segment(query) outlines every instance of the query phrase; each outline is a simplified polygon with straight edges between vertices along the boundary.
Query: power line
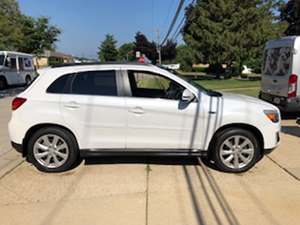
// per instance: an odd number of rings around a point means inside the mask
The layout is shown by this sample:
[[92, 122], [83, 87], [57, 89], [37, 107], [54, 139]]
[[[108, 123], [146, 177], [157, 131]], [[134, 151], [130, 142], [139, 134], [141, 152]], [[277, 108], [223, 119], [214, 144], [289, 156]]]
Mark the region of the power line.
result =
[[173, 29], [178, 17], [183, 5], [184, 1], [185, 0], [180, 0], [180, 1], [177, 8], [176, 12], [171, 23], [167, 33], [165, 37], [161, 43], [160, 45], [163, 45], [165, 43]]
[[[183, 24], [185, 20], [185, 15], [181, 20], [176, 29], [171, 39], [175, 41], [176, 41], [178, 37], [180, 34], [182, 28], [183, 28], [182, 24]], [[195, 2], [195, 0], [193, 0], [191, 3], [192, 6]]]
[[185, 21], [185, 17], [183, 17], [177, 27], [171, 39], [174, 40], [176, 40], [179, 35], [181, 31], [183, 22]]

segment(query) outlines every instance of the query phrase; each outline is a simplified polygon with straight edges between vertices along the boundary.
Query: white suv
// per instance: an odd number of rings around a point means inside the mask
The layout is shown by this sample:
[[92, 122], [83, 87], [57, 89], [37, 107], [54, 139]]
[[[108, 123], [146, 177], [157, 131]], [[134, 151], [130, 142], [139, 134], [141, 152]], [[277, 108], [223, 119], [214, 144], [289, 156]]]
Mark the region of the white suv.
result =
[[40, 170], [50, 172], [60, 172], [71, 168], [79, 157], [115, 155], [152, 155], [167, 156], [171, 155], [192, 156], [208, 155], [220, 170], [230, 172], [243, 172], [252, 167], [263, 155], [276, 147], [279, 143], [280, 117], [279, 111], [275, 106], [254, 98], [238, 95], [216, 92], [205, 89], [196, 83], [186, 80], [163, 69], [152, 65], [138, 64], [105, 64], [60, 66], [43, 70], [38, 78], [22, 93], [15, 98], [12, 103], [12, 117], [8, 127], [13, 147], [19, 151]]

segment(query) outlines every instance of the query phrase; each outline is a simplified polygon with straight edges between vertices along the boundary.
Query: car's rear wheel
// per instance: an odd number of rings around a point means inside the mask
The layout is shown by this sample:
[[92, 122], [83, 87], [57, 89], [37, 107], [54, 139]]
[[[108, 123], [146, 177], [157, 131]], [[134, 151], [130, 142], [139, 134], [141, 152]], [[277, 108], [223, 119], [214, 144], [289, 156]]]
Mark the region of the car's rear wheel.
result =
[[217, 135], [215, 144], [212, 149], [212, 155], [216, 166], [221, 170], [225, 172], [230, 172], [237, 173], [246, 171], [253, 167], [258, 160], [260, 156], [260, 146], [257, 137], [251, 132], [247, 130], [238, 128], [229, 128], [231, 129], [226, 129], [218, 134]]
[[71, 168], [76, 162], [78, 158], [78, 148], [77, 143], [74, 137], [71, 133], [66, 130], [60, 128], [52, 127], [43, 128], [34, 133], [30, 139], [28, 143], [28, 158], [31, 163], [38, 169], [45, 172], [60, 172], [65, 171]]
[[5, 90], [3, 89], [7, 88], [7, 83], [5, 78], [4, 77], [0, 77], [0, 90]]

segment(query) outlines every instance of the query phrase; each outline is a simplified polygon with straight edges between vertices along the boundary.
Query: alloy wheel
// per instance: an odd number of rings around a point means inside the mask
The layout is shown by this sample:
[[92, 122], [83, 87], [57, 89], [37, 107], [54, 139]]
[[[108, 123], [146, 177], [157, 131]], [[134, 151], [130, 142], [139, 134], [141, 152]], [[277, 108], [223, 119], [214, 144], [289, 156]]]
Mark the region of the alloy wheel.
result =
[[33, 150], [33, 154], [35, 159], [42, 165], [48, 168], [57, 168], [63, 165], [67, 160], [69, 156], [69, 148], [65, 140], [59, 136], [57, 135], [51, 134], [47, 134], [38, 138], [34, 145]]
[[235, 135], [226, 139], [221, 145], [219, 153], [220, 154], [220, 158], [223, 164], [230, 168], [236, 169], [240, 169], [246, 167], [252, 160], [254, 156], [254, 145], [249, 138], [239, 135]]

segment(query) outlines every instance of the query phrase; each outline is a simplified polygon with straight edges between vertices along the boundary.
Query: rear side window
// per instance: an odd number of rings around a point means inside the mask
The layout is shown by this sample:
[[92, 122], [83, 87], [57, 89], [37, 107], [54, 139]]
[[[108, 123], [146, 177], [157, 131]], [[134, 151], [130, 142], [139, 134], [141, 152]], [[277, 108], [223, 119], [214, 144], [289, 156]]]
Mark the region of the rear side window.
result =
[[48, 88], [47, 91], [47, 93], [53, 93], [60, 94], [69, 93], [69, 91], [68, 84], [74, 74], [67, 74], [69, 75], [64, 75], [55, 80]]
[[77, 73], [75, 78], [73, 82], [72, 83], [72, 89], [71, 89], [73, 94], [90, 95], [114, 96], [118, 95], [117, 91], [116, 76], [115, 71], [111, 70], [112, 71], [90, 71]]
[[293, 52], [291, 47], [281, 47], [279, 48], [274, 48], [268, 49], [265, 51], [264, 60], [263, 74], [268, 75], [282, 76], [286, 75], [290, 73], [290, 69], [292, 65], [292, 60]]

